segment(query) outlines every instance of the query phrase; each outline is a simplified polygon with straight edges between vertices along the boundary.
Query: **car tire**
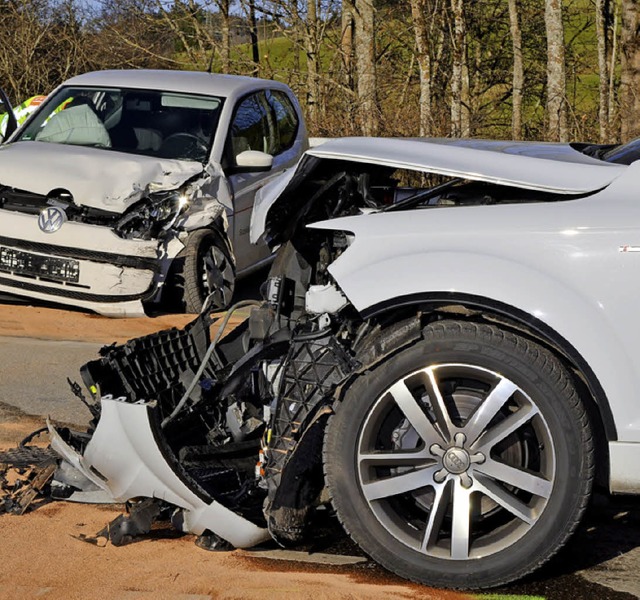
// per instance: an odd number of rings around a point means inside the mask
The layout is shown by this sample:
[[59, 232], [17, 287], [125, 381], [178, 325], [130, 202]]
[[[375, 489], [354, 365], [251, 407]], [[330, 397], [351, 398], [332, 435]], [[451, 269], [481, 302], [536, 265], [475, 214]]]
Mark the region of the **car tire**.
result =
[[177, 255], [172, 264], [169, 279], [169, 303], [186, 313], [199, 313], [202, 309], [208, 294], [213, 293], [210, 306], [210, 310], [223, 310], [231, 304], [235, 285], [235, 268], [229, 245], [218, 233], [208, 229], [194, 231], [189, 235], [184, 249]]
[[551, 352], [531, 341], [492, 325], [440, 320], [424, 327], [422, 340], [385, 359], [361, 375], [344, 392], [329, 423], [325, 437], [324, 458], [326, 480], [338, 518], [356, 543], [383, 567], [405, 578], [431, 586], [455, 588], [481, 588], [497, 586], [521, 577], [539, 567], [563, 546], [581, 519], [589, 499], [594, 473], [593, 441], [587, 415], [565, 368]]

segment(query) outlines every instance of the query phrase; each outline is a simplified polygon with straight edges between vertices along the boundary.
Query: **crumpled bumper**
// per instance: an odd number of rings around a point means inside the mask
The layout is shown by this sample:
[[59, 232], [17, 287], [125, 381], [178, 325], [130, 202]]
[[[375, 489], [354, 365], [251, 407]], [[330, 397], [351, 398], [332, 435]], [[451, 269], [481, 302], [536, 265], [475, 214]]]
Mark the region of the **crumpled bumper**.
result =
[[[160, 433], [154, 430], [150, 415], [152, 403], [128, 403], [122, 400], [103, 397], [100, 421], [82, 456], [65, 443], [52, 425], [48, 424], [51, 436], [51, 446], [66, 461], [103, 493], [92, 492], [94, 501], [112, 501], [121, 502], [136, 498], [157, 498], [177, 507], [182, 513], [182, 529], [186, 532], [201, 534], [208, 529], [238, 548], [250, 547], [271, 538], [268, 531], [250, 522], [217, 502], [196, 492], [171, 464], [171, 460], [165, 453], [159, 443]], [[79, 494], [69, 500], [91, 501]]]
[[37, 216], [0, 210], [0, 292], [20, 296], [81, 307], [109, 316], [134, 316], [144, 314], [141, 301], [153, 295], [155, 274], [158, 270], [158, 241], [130, 240], [118, 237], [110, 228], [67, 221], [56, 233], [46, 234], [39, 229]]

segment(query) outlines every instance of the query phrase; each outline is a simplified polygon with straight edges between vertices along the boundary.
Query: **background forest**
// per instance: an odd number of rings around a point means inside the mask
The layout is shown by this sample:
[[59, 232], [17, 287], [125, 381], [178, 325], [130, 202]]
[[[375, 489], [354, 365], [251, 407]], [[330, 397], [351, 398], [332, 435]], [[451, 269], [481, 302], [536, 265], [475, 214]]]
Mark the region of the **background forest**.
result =
[[301, 0], [79, 0], [0, 0], [0, 83], [15, 103], [37, 93], [47, 93], [71, 75], [95, 69], [136, 67], [207, 70], [272, 78], [287, 82], [299, 96], [313, 136], [371, 135], [408, 136], [426, 135], [618, 142], [640, 135], [640, 0]]

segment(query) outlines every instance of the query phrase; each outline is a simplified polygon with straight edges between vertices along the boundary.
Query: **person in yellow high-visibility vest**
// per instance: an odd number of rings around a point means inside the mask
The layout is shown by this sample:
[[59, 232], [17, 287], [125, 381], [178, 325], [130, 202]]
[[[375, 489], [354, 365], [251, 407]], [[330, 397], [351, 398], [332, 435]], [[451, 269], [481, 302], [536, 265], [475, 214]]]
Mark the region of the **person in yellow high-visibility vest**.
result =
[[[47, 96], [40, 95], [32, 97], [25, 101], [13, 110], [18, 126], [25, 122], [28, 117], [43, 103]], [[0, 137], [4, 137], [4, 136], [9, 119], [9, 115], [6, 113], [0, 115]]]

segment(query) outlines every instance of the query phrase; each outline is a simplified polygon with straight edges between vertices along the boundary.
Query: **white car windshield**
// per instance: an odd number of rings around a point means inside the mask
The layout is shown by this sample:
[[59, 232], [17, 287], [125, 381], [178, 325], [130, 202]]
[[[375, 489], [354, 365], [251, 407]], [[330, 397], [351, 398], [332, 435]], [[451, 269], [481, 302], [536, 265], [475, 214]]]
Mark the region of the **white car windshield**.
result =
[[215, 133], [223, 100], [217, 97], [137, 89], [70, 87], [62, 88], [44, 104], [18, 137], [19, 141], [37, 141], [62, 144], [88, 146], [129, 153], [166, 158], [206, 162]]

